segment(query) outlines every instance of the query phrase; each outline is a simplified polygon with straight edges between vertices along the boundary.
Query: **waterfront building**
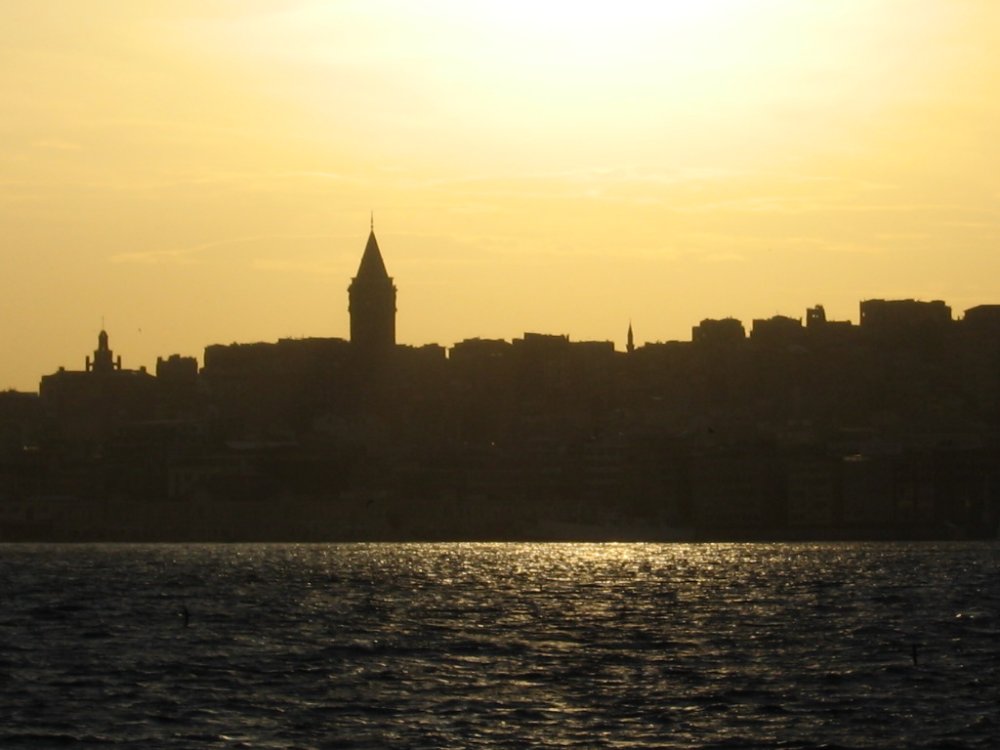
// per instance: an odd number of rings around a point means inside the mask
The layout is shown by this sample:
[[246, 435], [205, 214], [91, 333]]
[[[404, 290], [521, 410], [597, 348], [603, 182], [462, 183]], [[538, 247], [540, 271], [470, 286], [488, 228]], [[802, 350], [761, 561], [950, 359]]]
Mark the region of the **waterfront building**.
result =
[[64, 439], [100, 442], [110, 436], [118, 427], [130, 421], [153, 418], [156, 406], [155, 378], [142, 367], [137, 370], [123, 369], [120, 355], [115, 358], [109, 344], [109, 335], [104, 329], [98, 334], [98, 346], [92, 357], [86, 357], [84, 371], [72, 371], [61, 368], [55, 373], [41, 377], [39, 396], [47, 423]]

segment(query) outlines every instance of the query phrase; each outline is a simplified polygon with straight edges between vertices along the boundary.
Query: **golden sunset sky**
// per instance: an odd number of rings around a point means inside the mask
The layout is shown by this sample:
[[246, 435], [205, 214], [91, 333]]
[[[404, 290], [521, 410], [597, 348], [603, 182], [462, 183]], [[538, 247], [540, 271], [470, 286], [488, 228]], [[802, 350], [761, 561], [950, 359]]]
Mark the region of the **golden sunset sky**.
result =
[[803, 316], [806, 306], [823, 303], [830, 318], [858, 321], [857, 302], [868, 297], [945, 299], [958, 315], [975, 304], [1000, 303], [1000, 2], [993, 0], [742, 0], [576, 2], [440, 0], [4, 0], [0, 6], [0, 190], [3, 270], [0, 276], [0, 386], [36, 390], [39, 377], [63, 366], [81, 370], [103, 321], [126, 368], [154, 367], [157, 355], [201, 355], [206, 344], [349, 335], [346, 290], [367, 239], [370, 210], [386, 263], [398, 286], [399, 342], [450, 344], [474, 336], [511, 339], [528, 330], [623, 343], [630, 319], [638, 342], [690, 338], [690, 327], [707, 317]]

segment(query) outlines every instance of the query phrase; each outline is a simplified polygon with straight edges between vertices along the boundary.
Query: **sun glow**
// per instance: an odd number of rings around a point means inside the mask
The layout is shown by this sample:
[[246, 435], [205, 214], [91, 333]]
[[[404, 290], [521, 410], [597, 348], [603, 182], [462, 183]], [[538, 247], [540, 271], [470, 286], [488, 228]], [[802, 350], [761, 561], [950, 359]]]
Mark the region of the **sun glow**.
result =
[[704, 43], [707, 35], [714, 35], [720, 44], [726, 44], [728, 30], [742, 27], [757, 15], [749, 11], [756, 6], [740, 0], [709, 0], [705, 2], [624, 2], [536, 3], [529, 0], [516, 0], [512, 2], [462, 5], [460, 10], [470, 22], [505, 40], [510, 48], [523, 50], [529, 58], [564, 59], [571, 65], [586, 64], [600, 65], [612, 60], [649, 58], [676, 49]]
[[[737, 169], [774, 146], [785, 152], [817, 144], [817, 130], [832, 134], [878, 108], [891, 106], [896, 74], [886, 37], [888, 5], [859, 12], [858, 0], [823, 5], [782, 0], [707, 0], [703, 2], [463, 2], [444, 0], [415, 6], [390, 1], [369, 3], [308, 3], [283, 12], [222, 24], [200, 24], [201, 45], [225, 57], [237, 50], [279, 97], [326, 119], [344, 121], [344, 101], [368, 108], [365, 134], [389, 152], [403, 143], [411, 160], [423, 154], [439, 167], [456, 146], [475, 142], [475, 159], [485, 167], [516, 164], [564, 168], [580, 164], [580, 150], [598, 166], [632, 166], [652, 160], [689, 168], [705, 168], [708, 154], [738, 161]], [[406, 119], [382, 123], [380, 115], [389, 106], [406, 111]], [[400, 134], [401, 127], [422, 138], [422, 148], [415, 152]], [[371, 99], [372, 89], [396, 100]], [[345, 32], [344, 16], [351, 18], [350, 34]], [[301, 75], [289, 80], [288, 68]]]

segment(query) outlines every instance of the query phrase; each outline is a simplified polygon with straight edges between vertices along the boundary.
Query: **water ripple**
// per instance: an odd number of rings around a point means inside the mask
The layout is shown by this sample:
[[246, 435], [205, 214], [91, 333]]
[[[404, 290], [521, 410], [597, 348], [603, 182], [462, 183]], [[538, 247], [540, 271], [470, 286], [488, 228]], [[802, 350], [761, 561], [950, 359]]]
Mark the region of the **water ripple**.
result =
[[358, 544], [354, 545], [0, 546], [0, 747], [413, 748], [660, 747], [769, 748], [993, 747], [998, 734], [1000, 583], [995, 544], [683, 545]]

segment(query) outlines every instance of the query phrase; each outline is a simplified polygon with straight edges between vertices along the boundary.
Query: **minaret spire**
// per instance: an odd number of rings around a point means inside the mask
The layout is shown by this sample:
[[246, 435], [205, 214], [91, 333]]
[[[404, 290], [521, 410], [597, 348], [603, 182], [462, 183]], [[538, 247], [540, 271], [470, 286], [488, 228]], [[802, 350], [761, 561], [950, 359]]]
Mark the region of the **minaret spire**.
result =
[[373, 210], [371, 210], [370, 217], [370, 231], [373, 232], [374, 228]]
[[634, 342], [633, 330], [631, 321], [630, 319], [627, 334], [627, 342], [626, 349], [628, 353], [632, 353], [635, 349]]

